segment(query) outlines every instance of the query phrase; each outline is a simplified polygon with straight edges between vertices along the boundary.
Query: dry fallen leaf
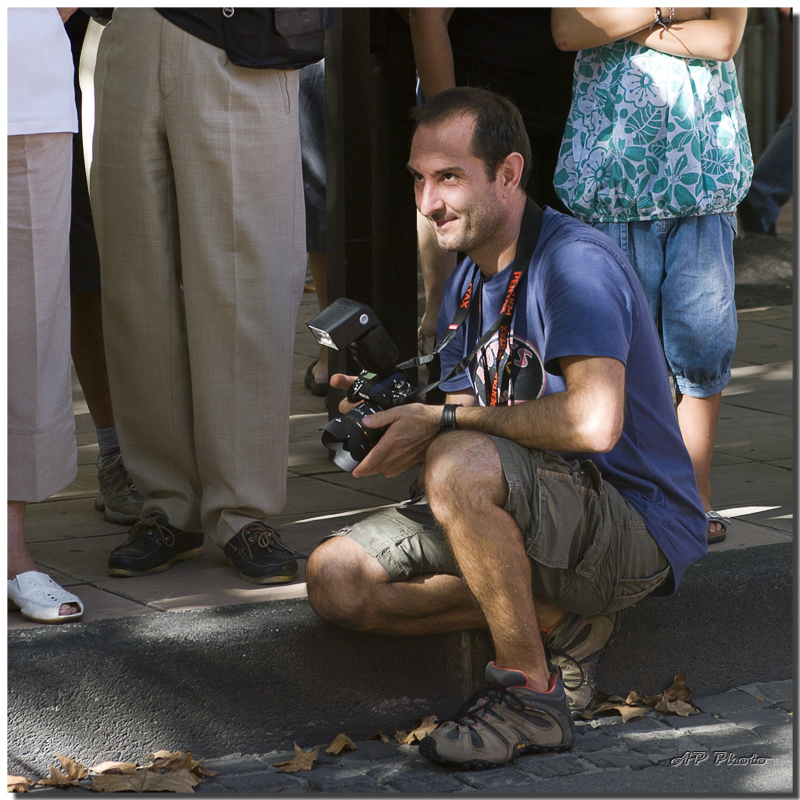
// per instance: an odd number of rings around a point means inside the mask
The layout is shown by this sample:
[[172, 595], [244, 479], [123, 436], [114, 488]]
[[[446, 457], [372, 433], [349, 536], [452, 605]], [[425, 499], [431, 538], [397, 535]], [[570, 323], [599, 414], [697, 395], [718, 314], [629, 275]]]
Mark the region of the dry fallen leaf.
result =
[[87, 776], [87, 771], [85, 767], [74, 759], [62, 755], [56, 754], [62, 766], [64, 773], [73, 780], [79, 780]]
[[689, 703], [693, 691], [685, 685], [685, 673], [676, 674], [673, 684], [662, 692], [661, 701], [654, 707], [658, 711], [672, 713], [682, 716], [686, 716], [699, 711]]
[[187, 769], [163, 772], [155, 772], [149, 769], [142, 768], [131, 774], [110, 774], [93, 776], [89, 785], [92, 791], [106, 793], [115, 792], [156, 792], [191, 793], [200, 780]]
[[314, 763], [318, 755], [319, 747], [311, 751], [305, 751], [299, 747], [295, 741], [294, 746], [296, 754], [294, 760], [283, 762], [279, 762], [274, 765], [277, 771], [287, 773], [292, 773], [302, 771], [311, 770]]
[[89, 771], [98, 774], [129, 774], [134, 772], [138, 767], [137, 763], [129, 762], [105, 761], [95, 766], [89, 768]]
[[196, 776], [202, 780], [207, 777], [213, 777], [219, 774], [219, 771], [212, 770], [200, 765], [199, 765], [192, 769], [192, 773]]
[[691, 698], [691, 689], [685, 686], [685, 673], [681, 673], [675, 676], [673, 684], [662, 692], [662, 700], [669, 702], [674, 700], [689, 701]]
[[[151, 760], [166, 759], [170, 759], [176, 755], [173, 751], [163, 750], [159, 750], [150, 754], [149, 757]], [[180, 754], [183, 755], [183, 753]]]
[[348, 737], [344, 733], [340, 733], [327, 748], [325, 752], [330, 755], [337, 755], [344, 750], [349, 750], [354, 751], [358, 749], [357, 745]]
[[655, 707], [658, 703], [662, 701], [662, 695], [656, 695], [654, 696], [644, 696], [640, 698], [643, 703], [647, 706], [651, 707]]
[[646, 707], [640, 706], [621, 705], [618, 709], [624, 724], [631, 720], [642, 717], [646, 714], [648, 709]]
[[633, 705], [633, 703], [638, 702], [638, 695], [635, 700], [631, 700], [631, 694], [626, 701], [619, 702], [610, 700], [601, 704], [597, 707], [588, 712], [584, 712], [584, 716], [590, 719], [595, 715], [607, 711], [617, 711], [621, 716], [624, 723], [643, 716], [647, 713], [648, 708], [638, 705]]
[[181, 751], [174, 752], [163, 750], [152, 753], [149, 757], [153, 763], [147, 768], [175, 771], [183, 769], [192, 770], [202, 762], [202, 758], [195, 761], [190, 750], [187, 755]]
[[690, 704], [682, 700], [678, 700], [666, 701], [666, 700], [656, 705], [655, 710], [662, 713], [672, 713], [686, 717], [698, 711]]
[[62, 771], [53, 765], [50, 766], [50, 776], [37, 782], [35, 786], [62, 786], [77, 785], [79, 780], [87, 776], [88, 774], [84, 766], [73, 759], [59, 754], [55, 754], [62, 766]]
[[390, 741], [389, 737], [385, 735], [382, 731], [377, 732], [370, 740], [379, 740], [385, 743], [389, 743]]
[[429, 716], [421, 720], [418, 719], [415, 723], [415, 728], [409, 732], [401, 731], [397, 731], [396, 736], [397, 741], [402, 744], [413, 744], [421, 741], [438, 726], [438, 721], [436, 716]]
[[7, 775], [7, 793], [29, 793], [31, 781], [29, 779], [22, 776], [17, 776]]
[[582, 716], [590, 720], [597, 714], [607, 711], [617, 711], [622, 717], [624, 722], [643, 716], [649, 706], [661, 713], [673, 713], [682, 716], [686, 716], [699, 711], [688, 702], [691, 697], [691, 689], [685, 686], [685, 672], [676, 675], [672, 684], [661, 695], [651, 696], [642, 696], [633, 690], [629, 692], [628, 697], [624, 699], [617, 695], [610, 696], [602, 692], [597, 692], [592, 707], [583, 712]]

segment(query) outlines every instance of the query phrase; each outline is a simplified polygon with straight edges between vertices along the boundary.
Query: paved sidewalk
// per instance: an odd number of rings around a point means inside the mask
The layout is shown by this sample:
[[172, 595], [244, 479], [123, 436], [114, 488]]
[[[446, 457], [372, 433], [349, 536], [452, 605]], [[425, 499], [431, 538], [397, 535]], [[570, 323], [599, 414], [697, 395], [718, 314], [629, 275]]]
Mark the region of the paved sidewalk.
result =
[[[108, 553], [126, 538], [128, 528], [104, 522], [92, 504], [97, 490], [95, 462], [97, 450], [94, 428], [77, 380], [73, 381], [79, 451], [79, 467], [77, 481], [47, 501], [27, 507], [26, 535], [34, 559], [59, 582], [79, 595], [87, 606], [83, 622], [305, 597], [304, 560], [322, 537], [366, 509], [405, 500], [415, 469], [389, 481], [380, 475], [356, 480], [333, 465], [320, 441], [318, 428], [328, 420], [323, 398], [314, 397], [302, 386], [306, 369], [316, 355], [316, 344], [304, 324], [317, 312], [314, 294], [304, 295], [297, 326], [291, 409], [288, 501], [283, 513], [270, 521], [282, 531], [285, 541], [299, 551], [300, 572], [295, 583], [269, 588], [243, 582], [226, 562], [221, 551], [209, 542], [202, 557], [178, 563], [165, 573], [138, 578], [109, 578], [107, 571]], [[714, 553], [792, 541], [794, 492], [793, 473], [793, 306], [778, 306], [739, 311], [739, 338], [729, 386], [724, 391], [711, 475], [716, 510], [733, 520], [726, 541], [711, 548]], [[9, 629], [39, 628], [11, 611], [6, 615]]]
[[[484, 794], [625, 794], [712, 793], [716, 794], [796, 792], [793, 768], [793, 682], [788, 680], [746, 686], [692, 701], [701, 713], [683, 717], [648, 712], [647, 716], [623, 724], [617, 715], [577, 722], [576, 740], [570, 752], [521, 756], [512, 765], [485, 771], [461, 771], [432, 764], [412, 745], [385, 744], [379, 740], [357, 741], [358, 750], [333, 756], [323, 753], [329, 743], [323, 743], [312, 770], [289, 774], [278, 772], [273, 765], [293, 759], [294, 752], [274, 752], [258, 755], [233, 755], [204, 762], [204, 766], [220, 774], [195, 787], [197, 792], [288, 793], [340, 792], [345, 794], [478, 792]], [[297, 742], [306, 751], [320, 743]]]

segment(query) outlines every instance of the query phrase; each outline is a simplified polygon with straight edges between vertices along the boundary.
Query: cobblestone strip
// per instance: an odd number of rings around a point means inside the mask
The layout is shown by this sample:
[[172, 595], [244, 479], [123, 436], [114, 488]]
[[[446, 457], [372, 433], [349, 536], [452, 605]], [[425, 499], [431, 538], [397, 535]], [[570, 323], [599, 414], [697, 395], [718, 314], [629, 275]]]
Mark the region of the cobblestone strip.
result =
[[276, 752], [260, 755], [234, 755], [206, 761], [204, 765], [220, 774], [196, 787], [199, 793], [455, 793], [472, 792], [504, 794], [586, 792], [590, 793], [667, 792], [692, 789], [692, 793], [738, 791], [761, 792], [793, 792], [793, 681], [752, 684], [692, 701], [701, 713], [685, 717], [649, 713], [624, 725], [616, 715], [576, 723], [576, 741], [570, 752], [525, 756], [504, 767], [485, 771], [460, 771], [435, 765], [420, 756], [415, 746], [369, 741], [357, 742], [359, 749], [335, 757], [324, 754], [324, 744], [312, 770], [293, 774], [278, 773], [273, 764], [293, 759], [294, 752]]

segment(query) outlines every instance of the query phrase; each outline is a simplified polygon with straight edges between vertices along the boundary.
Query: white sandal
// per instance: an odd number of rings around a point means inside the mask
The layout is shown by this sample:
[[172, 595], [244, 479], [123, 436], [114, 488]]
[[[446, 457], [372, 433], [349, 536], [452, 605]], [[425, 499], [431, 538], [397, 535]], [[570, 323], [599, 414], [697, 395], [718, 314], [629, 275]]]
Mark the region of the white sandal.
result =
[[[19, 610], [26, 619], [36, 622], [57, 624], [80, 620], [84, 612], [84, 605], [78, 597], [64, 589], [47, 574], [35, 571], [27, 571], [8, 581], [8, 610]], [[58, 614], [63, 604], [76, 604], [80, 609], [78, 613], [63, 615]]]

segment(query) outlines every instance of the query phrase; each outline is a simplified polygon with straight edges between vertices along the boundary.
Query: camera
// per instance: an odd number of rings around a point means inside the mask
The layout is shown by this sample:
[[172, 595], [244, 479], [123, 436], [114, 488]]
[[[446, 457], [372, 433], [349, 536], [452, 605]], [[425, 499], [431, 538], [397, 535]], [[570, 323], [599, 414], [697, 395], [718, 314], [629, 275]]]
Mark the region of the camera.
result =
[[361, 423], [363, 417], [416, 400], [416, 392], [408, 373], [398, 365], [399, 355], [395, 345], [371, 308], [365, 305], [342, 297], [333, 302], [309, 322], [308, 326], [318, 343], [332, 349], [350, 351], [362, 370], [346, 394], [349, 402], [363, 402], [345, 414], [329, 422], [321, 428], [323, 445], [333, 453], [334, 463], [344, 471], [351, 472], [371, 450], [383, 435], [385, 429], [367, 429]]

